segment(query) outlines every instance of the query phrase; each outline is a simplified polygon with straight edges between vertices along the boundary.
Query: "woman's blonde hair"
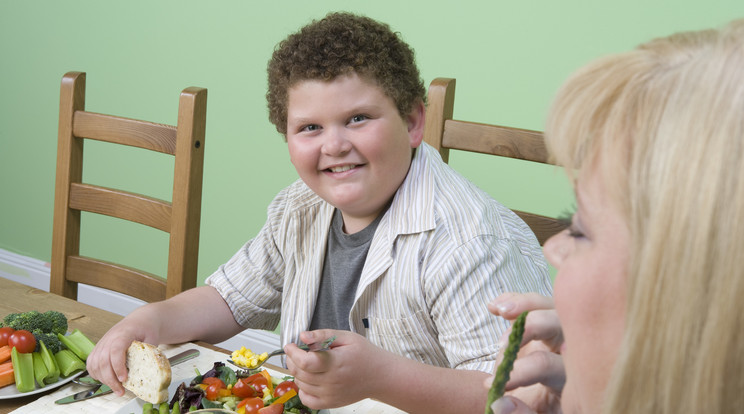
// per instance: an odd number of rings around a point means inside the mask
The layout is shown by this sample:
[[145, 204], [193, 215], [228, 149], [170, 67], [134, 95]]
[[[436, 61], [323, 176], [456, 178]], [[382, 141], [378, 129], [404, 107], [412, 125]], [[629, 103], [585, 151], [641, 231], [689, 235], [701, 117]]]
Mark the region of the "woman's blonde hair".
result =
[[636, 50], [598, 60], [575, 73], [559, 91], [546, 124], [546, 139], [551, 156], [571, 173], [583, 169], [600, 175], [607, 190], [626, 217], [632, 239], [628, 277], [626, 327], [621, 351], [604, 397], [603, 413], [739, 413], [744, 405], [744, 21], [735, 21], [722, 29], [677, 34], [639, 46]]

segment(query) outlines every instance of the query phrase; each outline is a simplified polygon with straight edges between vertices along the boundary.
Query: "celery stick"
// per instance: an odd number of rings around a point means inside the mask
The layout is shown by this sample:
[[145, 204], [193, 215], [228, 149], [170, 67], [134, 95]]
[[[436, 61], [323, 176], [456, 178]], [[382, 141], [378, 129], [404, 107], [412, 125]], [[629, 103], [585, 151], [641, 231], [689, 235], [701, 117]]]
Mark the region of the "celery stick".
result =
[[76, 329], [67, 336], [57, 334], [58, 337], [63, 344], [83, 361], [86, 361], [88, 356], [92, 351], [95, 345], [95, 344], [80, 331]]
[[45, 382], [46, 377], [50, 374], [43, 360], [40, 352], [33, 352], [32, 356], [34, 375], [35, 379], [39, 386], [43, 387]]
[[14, 377], [17, 389], [21, 392], [27, 392], [32, 391], [36, 388], [34, 379], [33, 358], [31, 353], [19, 353], [14, 346], [11, 352], [11, 358], [14, 371]]
[[43, 361], [47, 369], [48, 374], [44, 381], [47, 385], [58, 381], [60, 375], [60, 371], [54, 356], [48, 349], [45, 345], [44, 342], [40, 342], [40, 353]]
[[66, 377], [76, 370], [85, 370], [85, 363], [71, 351], [68, 349], [63, 349], [54, 355], [56, 361], [62, 375]]

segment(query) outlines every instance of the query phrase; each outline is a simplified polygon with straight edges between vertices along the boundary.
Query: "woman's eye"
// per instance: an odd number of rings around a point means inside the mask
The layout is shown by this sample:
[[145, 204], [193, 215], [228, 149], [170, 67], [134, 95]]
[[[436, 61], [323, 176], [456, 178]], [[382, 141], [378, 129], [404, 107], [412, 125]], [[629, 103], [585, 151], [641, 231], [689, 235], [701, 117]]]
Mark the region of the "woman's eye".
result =
[[584, 233], [577, 228], [574, 223], [575, 207], [570, 211], [565, 212], [558, 217], [558, 221], [568, 230], [568, 235], [573, 238], [579, 238], [584, 237]]
[[568, 228], [568, 235], [573, 238], [582, 238], [585, 236], [584, 235], [581, 231], [577, 229], [572, 225], [571, 224]]

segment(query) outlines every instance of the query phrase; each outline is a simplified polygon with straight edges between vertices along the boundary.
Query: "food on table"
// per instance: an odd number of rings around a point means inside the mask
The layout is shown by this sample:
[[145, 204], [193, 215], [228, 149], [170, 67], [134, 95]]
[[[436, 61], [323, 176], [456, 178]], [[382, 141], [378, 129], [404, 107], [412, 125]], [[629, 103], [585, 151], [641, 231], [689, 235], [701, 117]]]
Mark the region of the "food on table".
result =
[[55, 311], [40, 312], [36, 311], [7, 314], [0, 321], [0, 387], [15, 384], [19, 392], [27, 392], [35, 390], [37, 386], [42, 387], [59, 381], [60, 377], [67, 377], [78, 371], [85, 369], [85, 360], [95, 344], [81, 332], [76, 330], [67, 336], [68, 320], [61, 312]]
[[30, 311], [26, 312], [8, 314], [3, 318], [1, 326], [9, 327], [15, 330], [22, 330], [35, 331], [64, 334], [67, 332], [68, 324], [67, 319], [61, 312], [55, 311], [48, 311], [43, 313], [36, 311]]
[[57, 333], [57, 336], [64, 346], [71, 351], [82, 360], [85, 361], [96, 345], [86, 337], [83, 333], [76, 329], [67, 336]]
[[0, 364], [4, 363], [10, 359], [11, 355], [11, 348], [7, 344], [3, 346], [0, 346]]
[[221, 362], [215, 362], [212, 368], [202, 375], [197, 375], [188, 385], [184, 383], [180, 384], [168, 405], [168, 411], [162, 406], [152, 406], [152, 412], [156, 412], [179, 413], [185, 413], [192, 409], [213, 408], [223, 408], [242, 414], [280, 414], [284, 413], [301, 414], [310, 414], [318, 412], [303, 405], [298, 396], [298, 387], [291, 376], [278, 377], [272, 377], [268, 370], [239, 370], [235, 371]]
[[35, 390], [35, 385], [32, 354], [30, 353], [20, 353], [17, 348], [13, 347], [11, 353], [11, 358], [14, 369], [14, 378], [17, 389], [21, 392], [27, 392]]
[[[40, 346], [40, 350], [41, 360], [44, 364], [47, 371], [47, 375], [43, 378], [43, 384], [45, 385], [54, 383], [58, 381], [61, 374], [60, 368], [54, 353], [46, 347], [45, 343], [41, 341]], [[65, 365], [65, 370], [69, 372], [70, 367]], [[76, 363], [73, 361], [73, 365]], [[40, 386], [42, 382], [39, 382]]]
[[243, 346], [241, 348], [232, 352], [231, 357], [233, 362], [244, 367], [250, 368], [254, 368], [258, 366], [261, 362], [265, 361], [268, 357], [268, 353], [256, 354], [249, 349]]
[[32, 353], [36, 348], [37, 343], [36, 339], [30, 331], [24, 330], [15, 330], [8, 338], [8, 345], [12, 348], [17, 348], [19, 353]]
[[0, 363], [0, 387], [2, 387], [15, 383], [14, 372], [12, 364], [12, 361], [8, 360], [6, 362]]
[[[15, 331], [13, 328], [2, 326], [4, 327], [0, 327], [0, 347], [5, 346], [7, 345], [8, 339], [11, 334]], [[0, 321], [0, 325], [2, 324]]]
[[126, 380], [122, 384], [126, 389], [132, 392], [138, 397], [147, 402], [155, 404], [168, 400], [168, 387], [171, 382], [171, 367], [169, 362], [161, 350], [155, 346], [138, 341], [133, 341], [128, 348], [126, 356], [126, 362], [128, 370], [128, 375]]
[[519, 350], [524, 332], [526, 317], [529, 312], [524, 312], [517, 317], [512, 326], [512, 331], [509, 337], [508, 344], [504, 352], [503, 360], [498, 367], [493, 381], [488, 393], [487, 403], [486, 405], [485, 414], [493, 414], [491, 406], [493, 402], [497, 400], [503, 396], [506, 384], [508, 380]]

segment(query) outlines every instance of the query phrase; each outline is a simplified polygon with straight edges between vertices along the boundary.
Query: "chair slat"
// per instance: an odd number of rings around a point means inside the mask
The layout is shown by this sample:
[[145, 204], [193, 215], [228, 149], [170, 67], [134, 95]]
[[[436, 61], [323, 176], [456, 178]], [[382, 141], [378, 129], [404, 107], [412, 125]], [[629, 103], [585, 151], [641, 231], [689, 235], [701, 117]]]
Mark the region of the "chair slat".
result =
[[456, 120], [446, 120], [444, 130], [444, 135], [442, 139], [442, 146], [451, 149], [463, 150], [526, 160], [543, 163], [548, 163], [548, 154], [543, 141], [542, 132]]
[[109, 188], [86, 184], [74, 183], [70, 185], [70, 208], [83, 211], [97, 213], [132, 221], [152, 227], [166, 232], [170, 232], [172, 207], [170, 203], [162, 200], [137, 194]]
[[[460, 150], [550, 164], [549, 156], [545, 146], [543, 134], [537, 131], [453, 119], [456, 80], [451, 78], [436, 78], [431, 82], [428, 92], [428, 102], [424, 135], [424, 141], [438, 150], [444, 162], [449, 162], [449, 150]], [[532, 230], [541, 245], [553, 235], [565, 229], [566, 225], [555, 218], [514, 210]]]
[[517, 210], [513, 210], [531, 229], [536, 236], [540, 245], [543, 245], [549, 238], [565, 229], [566, 225], [559, 220], [549, 217]]
[[125, 292], [129, 295], [148, 302], [158, 301], [165, 297], [165, 281], [149, 273], [129, 267], [82, 256], [69, 256], [67, 262], [67, 279], [72, 282], [81, 283], [121, 292]]
[[82, 111], [76, 111], [74, 115], [73, 132], [76, 137], [86, 138], [138, 147], [172, 155], [176, 152], [176, 127], [114, 116]]

